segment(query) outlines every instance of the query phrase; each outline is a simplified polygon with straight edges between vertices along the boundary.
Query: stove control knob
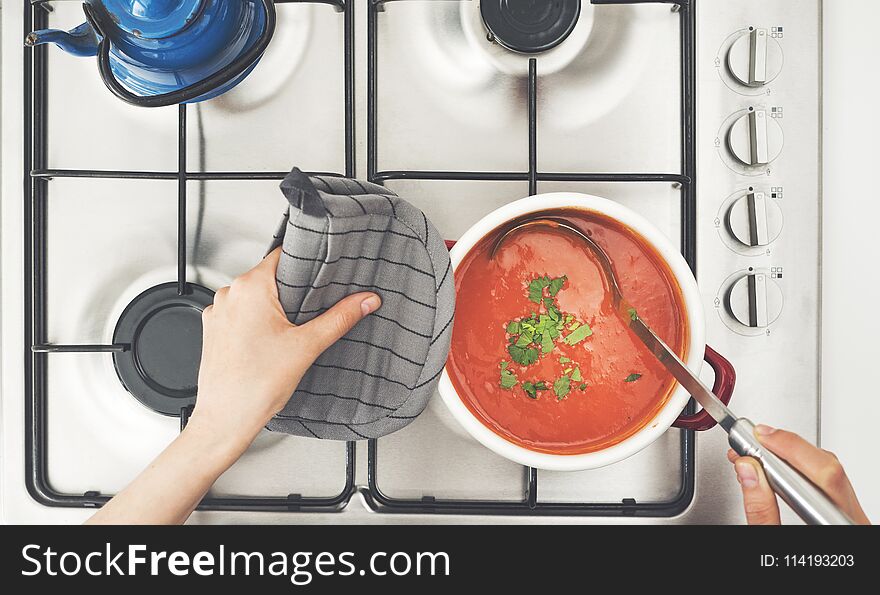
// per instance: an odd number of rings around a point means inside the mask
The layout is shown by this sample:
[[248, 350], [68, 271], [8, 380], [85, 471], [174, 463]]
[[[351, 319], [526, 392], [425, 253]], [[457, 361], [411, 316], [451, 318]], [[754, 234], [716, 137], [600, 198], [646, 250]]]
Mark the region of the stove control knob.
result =
[[765, 328], [774, 322], [781, 313], [783, 305], [783, 297], [781, 289], [767, 274], [754, 272], [745, 275], [736, 281], [731, 288], [728, 297], [728, 308], [733, 317], [744, 326], [754, 328]]
[[750, 107], [747, 113], [735, 121], [728, 132], [728, 148], [739, 161], [748, 166], [764, 166], [775, 160], [781, 152], [784, 141], [782, 129], [775, 119], [770, 117], [767, 111]]
[[730, 208], [727, 214], [727, 226], [731, 234], [745, 246], [754, 247], [766, 246], [775, 241], [781, 232], [783, 221], [782, 211], [774, 199], [768, 198], [766, 194], [750, 188], [746, 195], [736, 200]]
[[768, 30], [763, 28], [749, 27], [748, 31], [744, 33], [730, 46], [727, 56], [727, 66], [732, 76], [741, 84], [751, 87], [760, 87], [774, 80], [780, 74], [783, 64], [783, 54], [782, 49], [776, 39], [772, 38]]

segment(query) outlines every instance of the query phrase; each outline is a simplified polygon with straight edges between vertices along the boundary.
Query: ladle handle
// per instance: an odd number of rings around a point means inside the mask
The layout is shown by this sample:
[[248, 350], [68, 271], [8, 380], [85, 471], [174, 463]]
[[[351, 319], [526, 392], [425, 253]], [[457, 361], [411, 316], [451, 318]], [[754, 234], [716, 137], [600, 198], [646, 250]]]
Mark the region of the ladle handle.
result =
[[753, 457], [760, 462], [771, 487], [794, 511], [802, 520], [811, 525], [853, 525], [853, 521], [816, 485], [783, 460], [764, 448], [755, 435], [755, 425], [747, 418], [739, 418], [729, 431], [729, 444], [740, 455]]

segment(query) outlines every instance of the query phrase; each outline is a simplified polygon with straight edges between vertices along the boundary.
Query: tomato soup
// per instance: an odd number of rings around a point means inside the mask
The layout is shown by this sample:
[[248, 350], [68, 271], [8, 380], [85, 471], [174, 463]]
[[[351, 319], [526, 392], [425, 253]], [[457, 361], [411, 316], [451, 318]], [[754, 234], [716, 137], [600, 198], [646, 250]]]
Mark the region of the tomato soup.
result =
[[[501, 229], [488, 234], [468, 253], [455, 271], [457, 305], [447, 370], [455, 390], [469, 410], [486, 426], [509, 441], [532, 450], [556, 454], [579, 454], [600, 450], [620, 442], [650, 422], [670, 397], [676, 383], [614, 310], [599, 264], [589, 248], [571, 232], [547, 227], [529, 227], [508, 236], [492, 256]], [[590, 235], [609, 254], [624, 295], [644, 321], [685, 360], [687, 345], [687, 323], [681, 289], [663, 260], [636, 232], [598, 213], [576, 209], [549, 211], [541, 214], [566, 219], [569, 224]]]

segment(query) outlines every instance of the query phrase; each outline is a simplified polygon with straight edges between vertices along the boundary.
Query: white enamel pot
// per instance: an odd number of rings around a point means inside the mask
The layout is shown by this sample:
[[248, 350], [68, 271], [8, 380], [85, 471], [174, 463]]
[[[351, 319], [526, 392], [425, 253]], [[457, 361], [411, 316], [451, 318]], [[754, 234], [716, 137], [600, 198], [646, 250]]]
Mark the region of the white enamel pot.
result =
[[[455, 243], [450, 252], [453, 269], [456, 270], [467, 254], [488, 234], [511, 221], [533, 213], [559, 209], [579, 209], [596, 212], [631, 229], [650, 245], [663, 260], [679, 285], [684, 306], [688, 341], [686, 363], [692, 371], [699, 373], [705, 359], [715, 371], [714, 393], [726, 402], [730, 400], [735, 380], [735, 373], [730, 363], [705, 344], [705, 321], [700, 292], [691, 270], [679, 251], [660, 230], [640, 215], [625, 206], [597, 196], [572, 193], [550, 193], [528, 197], [505, 205], [487, 215], [475, 224]], [[705, 413], [688, 414], [684, 411], [691, 397], [680, 385], [676, 385], [671, 396], [653, 418], [632, 435], [602, 450], [579, 454], [556, 454], [534, 451], [505, 439], [482, 423], [466, 406], [457, 393], [445, 368], [438, 386], [441, 398], [453, 416], [472, 437], [494, 452], [514, 462], [540, 469], [564, 471], [586, 470], [606, 466], [630, 457], [648, 446], [671, 427], [701, 431], [714, 427], [714, 421]]]

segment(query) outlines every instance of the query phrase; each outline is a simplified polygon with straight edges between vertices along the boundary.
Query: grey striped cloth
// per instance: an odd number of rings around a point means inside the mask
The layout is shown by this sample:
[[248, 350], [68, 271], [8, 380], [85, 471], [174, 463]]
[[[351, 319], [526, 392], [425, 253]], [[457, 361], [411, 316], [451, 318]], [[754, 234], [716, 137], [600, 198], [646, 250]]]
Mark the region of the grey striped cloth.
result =
[[326, 439], [355, 440], [380, 437], [406, 426], [422, 412], [435, 389], [448, 354], [454, 308], [454, 283], [449, 256], [443, 239], [422, 212], [383, 187], [359, 180], [325, 176], [308, 177], [296, 168], [281, 182], [281, 189], [290, 205], [271, 246], [284, 249], [277, 270], [278, 295], [289, 319], [297, 325], [309, 321], [347, 295], [361, 291], [375, 291], [382, 299], [382, 306], [321, 355], [307, 373], [287, 405], [266, 427], [271, 430]]

